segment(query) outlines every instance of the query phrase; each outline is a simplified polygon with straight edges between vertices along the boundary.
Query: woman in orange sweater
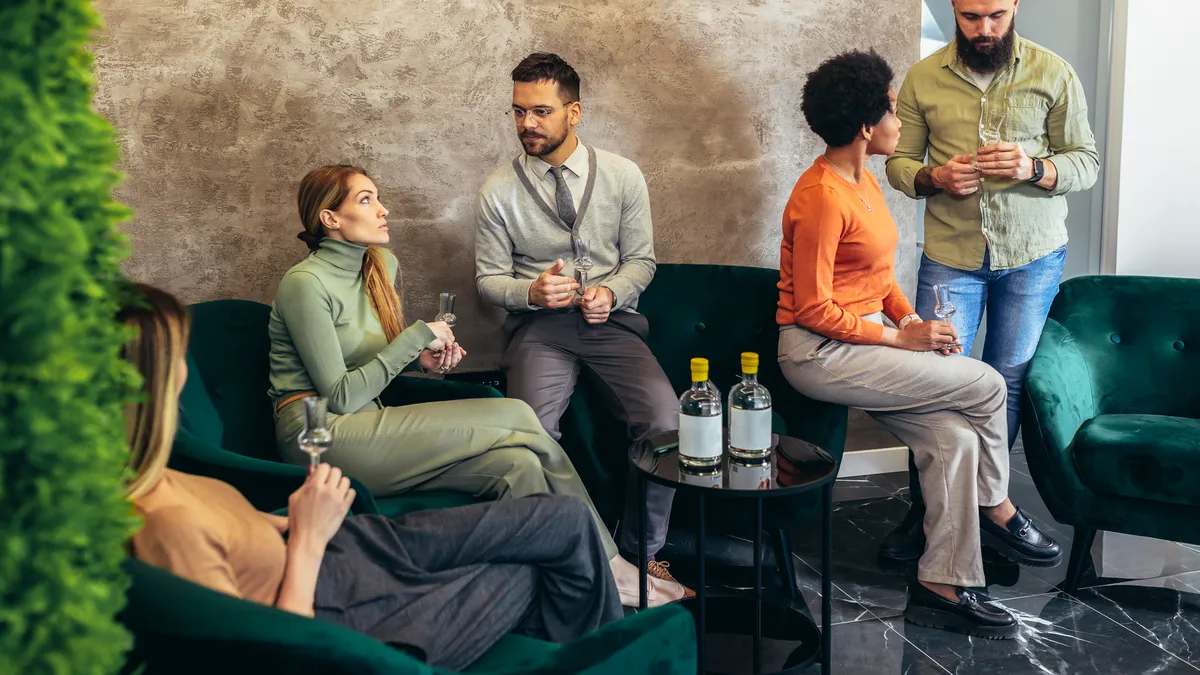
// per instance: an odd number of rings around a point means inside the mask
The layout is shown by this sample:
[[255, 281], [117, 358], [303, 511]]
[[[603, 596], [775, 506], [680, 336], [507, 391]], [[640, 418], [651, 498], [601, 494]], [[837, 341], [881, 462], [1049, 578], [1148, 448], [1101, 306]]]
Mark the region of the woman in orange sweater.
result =
[[[906, 620], [987, 638], [1014, 638], [1018, 626], [1013, 616], [975, 589], [986, 586], [980, 549], [981, 538], [1018, 563], [1050, 567], [1061, 561], [1061, 549], [1007, 498], [1009, 476], [1005, 381], [992, 367], [968, 358], [946, 358], [961, 351], [950, 323], [922, 320], [914, 311], [893, 276], [897, 231], [877, 179], [864, 168], [868, 157], [893, 153], [900, 135], [890, 66], [875, 53], [851, 52], [829, 59], [809, 75], [803, 90], [802, 110], [811, 129], [828, 144], [825, 153], [799, 178], [784, 212], [778, 321], [780, 325], [779, 360], [785, 376], [796, 389], [809, 397], [863, 409], [913, 449], [928, 507], [924, 523], [928, 543], [918, 566], [917, 583], [910, 584]], [[884, 316], [898, 328], [883, 324]]]

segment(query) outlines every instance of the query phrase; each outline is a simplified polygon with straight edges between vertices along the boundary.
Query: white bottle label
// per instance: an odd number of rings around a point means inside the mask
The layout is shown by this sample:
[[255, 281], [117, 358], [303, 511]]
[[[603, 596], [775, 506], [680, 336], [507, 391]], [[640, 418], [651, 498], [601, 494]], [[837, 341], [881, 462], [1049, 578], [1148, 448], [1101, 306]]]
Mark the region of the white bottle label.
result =
[[722, 486], [723, 478], [722, 472], [718, 472], [701, 475], [690, 474], [685, 472], [680, 472], [680, 479], [683, 484], [712, 488], [719, 488]]
[[730, 476], [729, 485], [730, 489], [745, 490], [766, 490], [771, 488], [771, 464], [748, 466], [731, 461], [729, 465]]
[[770, 409], [760, 410], [746, 410], [730, 408], [730, 446], [742, 450], [764, 450], [772, 447], [771, 438], [772, 419]]
[[723, 453], [722, 422], [722, 415], [704, 417], [679, 414], [679, 453], [684, 456], [704, 459], [721, 457]]

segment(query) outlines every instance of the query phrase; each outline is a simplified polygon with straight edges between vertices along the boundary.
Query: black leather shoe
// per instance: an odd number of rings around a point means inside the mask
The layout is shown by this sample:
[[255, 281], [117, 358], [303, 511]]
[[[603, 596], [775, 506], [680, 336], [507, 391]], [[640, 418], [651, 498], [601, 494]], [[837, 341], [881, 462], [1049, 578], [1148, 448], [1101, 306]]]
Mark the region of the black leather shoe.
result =
[[981, 511], [980, 518], [981, 542], [992, 546], [1002, 555], [1012, 561], [1032, 567], [1053, 567], [1058, 565], [1062, 558], [1061, 548], [1052, 538], [1040, 531], [1033, 522], [1022, 510], [1018, 509], [1016, 514], [1010, 519], [1005, 527], [996, 524]]
[[920, 583], [910, 584], [908, 601], [904, 616], [906, 621], [923, 626], [952, 631], [987, 639], [1014, 639], [1019, 631], [1019, 625], [1014, 616], [1004, 609], [992, 603], [987, 596], [978, 592], [961, 588], [955, 589], [959, 600], [956, 604], [930, 590]]
[[901, 562], [907, 562], [919, 559], [924, 552], [926, 541], [923, 529], [923, 519], [925, 515], [925, 507], [912, 505], [900, 524], [883, 539], [879, 549], [879, 555], [887, 560]]

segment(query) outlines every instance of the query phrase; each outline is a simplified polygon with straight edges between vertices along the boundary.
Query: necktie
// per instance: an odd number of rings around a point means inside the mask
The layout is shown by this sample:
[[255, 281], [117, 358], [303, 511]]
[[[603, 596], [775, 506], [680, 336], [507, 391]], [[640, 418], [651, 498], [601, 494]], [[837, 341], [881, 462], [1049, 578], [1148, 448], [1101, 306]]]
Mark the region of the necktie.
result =
[[554, 176], [556, 183], [556, 202], [557, 212], [560, 217], [568, 226], [573, 227], [577, 216], [573, 201], [573, 198], [565, 179], [562, 167], [551, 167], [550, 171]]

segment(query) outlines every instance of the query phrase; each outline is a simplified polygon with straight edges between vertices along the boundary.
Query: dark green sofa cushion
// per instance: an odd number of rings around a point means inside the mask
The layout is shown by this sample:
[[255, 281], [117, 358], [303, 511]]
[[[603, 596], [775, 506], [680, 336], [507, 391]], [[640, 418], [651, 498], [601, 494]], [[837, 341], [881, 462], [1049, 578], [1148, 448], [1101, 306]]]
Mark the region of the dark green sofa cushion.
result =
[[[188, 379], [202, 385], [221, 421], [220, 446], [241, 455], [277, 461], [279, 457], [275, 439], [273, 410], [268, 396], [270, 339], [268, 333], [270, 306], [245, 300], [219, 300], [191, 305], [192, 327], [188, 351], [195, 368]], [[211, 435], [211, 431], [198, 430], [189, 426], [190, 431], [202, 436]], [[189, 404], [188, 417], [193, 414]]]
[[1075, 438], [1075, 456], [1085, 485], [1102, 494], [1200, 507], [1200, 419], [1138, 414], [1099, 415], [1085, 423]]
[[379, 513], [391, 517], [396, 517], [412, 512], [455, 507], [473, 504], [476, 500], [468, 493], [443, 490], [422, 492], [410, 492], [395, 496], [375, 498]]

